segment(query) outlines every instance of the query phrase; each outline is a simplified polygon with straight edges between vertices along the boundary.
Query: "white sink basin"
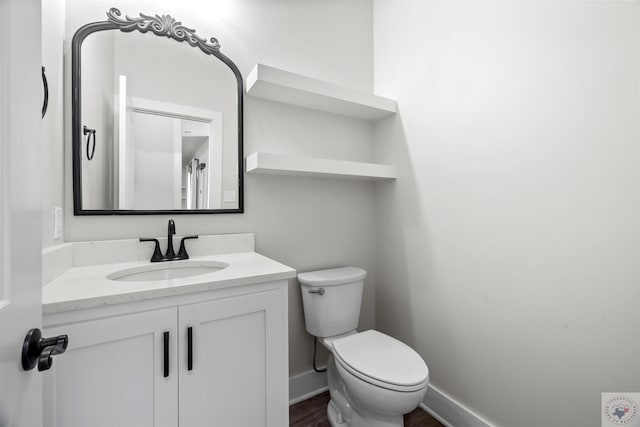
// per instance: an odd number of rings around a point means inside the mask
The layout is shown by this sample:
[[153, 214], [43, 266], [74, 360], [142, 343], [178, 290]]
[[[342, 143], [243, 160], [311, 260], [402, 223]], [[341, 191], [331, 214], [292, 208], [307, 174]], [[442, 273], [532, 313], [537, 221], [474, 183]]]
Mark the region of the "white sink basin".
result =
[[183, 261], [174, 261], [164, 262], [126, 269], [118, 271], [107, 276], [107, 279], [117, 281], [153, 281], [177, 279], [207, 274], [219, 271], [227, 267], [227, 263], [215, 261], [203, 261], [185, 260]]

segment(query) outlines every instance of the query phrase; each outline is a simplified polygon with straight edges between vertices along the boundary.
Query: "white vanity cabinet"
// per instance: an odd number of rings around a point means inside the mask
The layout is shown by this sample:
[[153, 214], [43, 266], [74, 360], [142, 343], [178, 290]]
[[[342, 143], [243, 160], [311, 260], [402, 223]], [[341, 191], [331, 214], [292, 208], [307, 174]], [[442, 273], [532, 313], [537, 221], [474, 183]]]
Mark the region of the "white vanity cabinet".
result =
[[[177, 425], [178, 409], [177, 342], [176, 307], [87, 321], [45, 328], [43, 332], [47, 336], [67, 334], [69, 338], [69, 345], [63, 357], [56, 357], [52, 368], [44, 374], [44, 425], [48, 427], [111, 427], [115, 426], [148, 427], [172, 427]], [[163, 377], [164, 353], [164, 332], [169, 332], [169, 376]]]
[[[46, 316], [44, 336], [64, 334], [69, 335], [69, 345], [65, 354], [55, 358], [52, 369], [45, 376], [44, 399], [45, 403], [44, 426], [67, 427], [152, 427], [281, 427], [288, 424], [287, 280], [162, 298]], [[167, 338], [168, 374], [165, 378], [165, 338], [167, 331]], [[80, 315], [85, 319], [73, 322]]]
[[280, 293], [274, 290], [178, 307], [178, 321], [181, 338], [185, 338], [191, 327], [193, 355], [191, 370], [188, 365], [188, 339], [182, 339], [179, 361], [180, 367], [179, 394], [179, 427], [219, 426], [224, 427], [280, 427], [288, 425], [288, 363], [282, 361], [288, 361], [286, 337], [282, 330], [283, 324], [282, 313], [286, 313], [286, 306]]

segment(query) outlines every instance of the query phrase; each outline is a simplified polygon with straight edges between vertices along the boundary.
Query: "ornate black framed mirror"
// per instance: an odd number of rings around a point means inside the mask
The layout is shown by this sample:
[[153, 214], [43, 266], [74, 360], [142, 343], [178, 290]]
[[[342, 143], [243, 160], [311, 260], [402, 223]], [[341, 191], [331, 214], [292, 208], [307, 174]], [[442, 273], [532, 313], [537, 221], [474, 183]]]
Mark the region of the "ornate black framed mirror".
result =
[[74, 215], [89, 215], [243, 213], [243, 79], [236, 65], [220, 51], [220, 45], [215, 38], [205, 39], [169, 15], [123, 17], [118, 9], [112, 7], [107, 13], [107, 21], [94, 22], [77, 29], [72, 41], [72, 130]]

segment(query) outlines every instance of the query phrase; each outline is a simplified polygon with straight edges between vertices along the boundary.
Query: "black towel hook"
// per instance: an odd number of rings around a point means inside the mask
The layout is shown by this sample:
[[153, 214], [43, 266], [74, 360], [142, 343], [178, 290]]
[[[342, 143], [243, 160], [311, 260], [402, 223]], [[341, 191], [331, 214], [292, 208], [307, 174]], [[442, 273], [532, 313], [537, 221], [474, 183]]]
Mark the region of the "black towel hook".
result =
[[[86, 137], [87, 135], [86, 146], [86, 151], [88, 161], [92, 160], [95, 152], [96, 140], [96, 130], [94, 129], [89, 129], [85, 124], [83, 127], [83, 133]], [[93, 142], [91, 150], [91, 152], [89, 148], [90, 146], [91, 139], [93, 139], [92, 143]]]

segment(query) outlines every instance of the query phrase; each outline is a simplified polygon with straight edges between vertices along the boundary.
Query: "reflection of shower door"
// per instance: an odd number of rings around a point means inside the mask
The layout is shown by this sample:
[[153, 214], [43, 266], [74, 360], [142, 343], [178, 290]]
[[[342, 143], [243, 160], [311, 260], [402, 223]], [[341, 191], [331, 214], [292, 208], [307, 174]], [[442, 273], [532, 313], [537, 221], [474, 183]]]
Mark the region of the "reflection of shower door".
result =
[[196, 175], [198, 197], [197, 202], [197, 209], [208, 209], [208, 170], [205, 163], [200, 163], [198, 171]]
[[195, 158], [186, 166], [187, 170], [187, 190], [188, 194], [187, 199], [187, 209], [208, 209], [209, 207], [208, 171], [207, 164], [203, 162], [201, 162], [199, 158]]

